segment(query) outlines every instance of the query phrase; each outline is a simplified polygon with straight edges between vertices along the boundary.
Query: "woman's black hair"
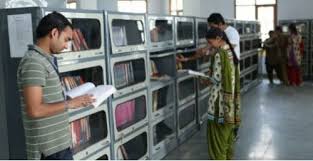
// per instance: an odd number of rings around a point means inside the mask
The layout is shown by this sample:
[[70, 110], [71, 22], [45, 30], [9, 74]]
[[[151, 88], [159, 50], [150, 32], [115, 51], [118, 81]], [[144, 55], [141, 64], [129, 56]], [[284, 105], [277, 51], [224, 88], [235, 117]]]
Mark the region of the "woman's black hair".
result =
[[213, 27], [212, 27], [207, 31], [206, 35], [206, 39], [216, 39], [218, 37], [222, 38], [229, 46], [232, 53], [234, 64], [237, 65], [239, 64], [239, 61], [236, 55], [233, 47], [224, 31], [221, 30], [221, 29]]
[[294, 23], [290, 23], [292, 24], [289, 24], [288, 28], [290, 32], [291, 33], [297, 35], [298, 33], [296, 26]]
[[40, 20], [39, 24], [36, 29], [36, 39], [44, 37], [50, 33], [54, 28], [57, 28], [60, 32], [64, 30], [67, 27], [73, 28], [72, 24], [69, 21], [65, 16], [55, 11], [47, 15]]

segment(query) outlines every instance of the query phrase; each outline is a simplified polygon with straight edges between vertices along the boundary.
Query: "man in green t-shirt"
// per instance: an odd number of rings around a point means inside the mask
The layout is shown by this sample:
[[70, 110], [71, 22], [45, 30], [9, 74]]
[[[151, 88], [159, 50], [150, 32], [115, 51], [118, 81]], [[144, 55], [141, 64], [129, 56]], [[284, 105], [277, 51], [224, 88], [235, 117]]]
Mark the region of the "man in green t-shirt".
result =
[[85, 107], [94, 102], [93, 96], [89, 95], [84, 95], [70, 100], [66, 100], [62, 90], [61, 82], [59, 76], [57, 66], [53, 54], [59, 53], [66, 48], [68, 43], [72, 38], [72, 24], [61, 14], [56, 12], [52, 12], [41, 19], [36, 30], [36, 45], [30, 45], [28, 50], [20, 62], [17, 73], [17, 81], [21, 99], [23, 124], [25, 132], [27, 158], [33, 160], [46, 159], [50, 160], [59, 159], [64, 160], [69, 159], [73, 159], [73, 155], [70, 148], [71, 144], [71, 136], [69, 126], [69, 116], [67, 110], [80, 107]]

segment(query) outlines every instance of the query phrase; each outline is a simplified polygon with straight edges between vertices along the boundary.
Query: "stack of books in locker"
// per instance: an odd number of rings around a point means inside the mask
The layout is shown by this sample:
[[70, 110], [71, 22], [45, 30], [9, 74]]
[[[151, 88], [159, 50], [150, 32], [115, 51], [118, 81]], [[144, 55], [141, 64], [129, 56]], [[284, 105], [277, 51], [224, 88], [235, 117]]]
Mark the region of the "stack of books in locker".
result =
[[114, 77], [118, 79], [115, 79], [115, 86], [118, 90], [119, 89], [132, 84], [135, 82], [134, 75], [133, 67], [132, 62], [129, 62], [125, 63], [120, 63], [114, 66]]
[[[142, 137], [142, 133], [147, 133], [146, 130], [148, 122], [147, 119], [147, 109], [146, 105], [147, 100], [146, 73], [147, 69], [146, 64], [146, 54], [145, 27], [144, 14], [133, 14], [109, 12], [107, 14], [107, 20], [108, 26], [110, 47], [108, 48], [110, 53], [108, 57], [110, 64], [108, 67], [111, 75], [111, 82], [118, 90], [111, 103], [112, 108], [110, 120], [112, 121], [114, 126], [112, 130], [113, 138], [113, 158], [130, 160], [137, 159], [142, 159], [148, 156], [148, 150], [147, 146], [149, 143], [147, 137]], [[140, 133], [137, 131], [143, 131]]]
[[[149, 117], [150, 155], [151, 159], [161, 159], [177, 145], [176, 134], [175, 98], [174, 91], [175, 87], [174, 80], [176, 70], [175, 69], [175, 45], [174, 36], [175, 38], [174, 29], [174, 17], [170, 16], [147, 15], [147, 19], [149, 23], [147, 23], [147, 29], [150, 33], [148, 58], [150, 62], [149, 64], [150, 70], [149, 76], [150, 81], [148, 90], [149, 102]], [[161, 26], [162, 30], [157, 29]]]
[[83, 35], [80, 29], [74, 29], [73, 32], [73, 46], [72, 44], [73, 51], [78, 51], [85, 50], [89, 49], [89, 48]]
[[[73, 56], [71, 57], [64, 57], [58, 62], [59, 66], [61, 83], [67, 97], [72, 98], [79, 96], [83, 94], [92, 93], [96, 101], [89, 107], [74, 109], [69, 109], [70, 119], [70, 128], [72, 139], [72, 146], [74, 155], [74, 159], [97, 159], [102, 157], [105, 155], [110, 158], [109, 150], [110, 140], [107, 105], [107, 99], [112, 93], [107, 96], [103, 97], [106, 92], [103, 87], [107, 87], [105, 71], [106, 71], [106, 64], [103, 56], [99, 58], [99, 53], [106, 53], [104, 50], [104, 43], [100, 42], [103, 37], [103, 11], [92, 11], [88, 12], [82, 11], [64, 10], [66, 11], [59, 11], [69, 18], [73, 25], [73, 39], [70, 43], [68, 49], [64, 50], [65, 53], [60, 56]], [[74, 57], [76, 61], [68, 61], [73, 59]], [[99, 35], [96, 37], [93, 35]]]
[[[197, 88], [197, 79], [193, 75], [189, 75], [186, 70], [192, 70], [196, 71], [199, 70], [199, 60], [194, 60], [185, 62], [176, 61], [176, 101], [177, 129], [178, 145], [189, 139], [197, 130], [197, 108], [196, 104]], [[197, 49], [198, 43], [203, 35], [198, 35], [198, 32], [205, 32], [206, 30], [199, 27], [201, 22], [206, 22], [205, 20], [200, 22], [200, 20], [193, 17], [186, 17], [176, 16], [175, 20], [176, 54], [176, 60], [192, 57], [195, 53]]]
[[258, 73], [260, 65], [259, 60], [259, 51], [262, 46], [262, 44], [260, 34], [260, 27], [258, 22], [254, 21], [239, 21], [235, 20], [235, 27], [238, 31], [240, 35], [240, 77], [241, 91], [242, 93], [246, 91], [255, 85], [256, 85], [260, 82], [259, 79], [259, 73]]
[[76, 120], [70, 123], [70, 127], [72, 135], [72, 148], [74, 149], [79, 146], [89, 141], [91, 137], [90, 127], [89, 122], [89, 118], [81, 118], [83, 119]]

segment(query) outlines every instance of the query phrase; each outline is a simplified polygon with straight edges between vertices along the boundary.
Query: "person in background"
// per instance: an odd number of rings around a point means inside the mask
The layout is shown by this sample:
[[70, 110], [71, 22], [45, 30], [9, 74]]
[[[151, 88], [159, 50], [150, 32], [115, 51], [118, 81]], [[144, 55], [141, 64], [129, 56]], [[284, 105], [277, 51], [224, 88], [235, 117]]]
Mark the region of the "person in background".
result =
[[287, 57], [288, 40], [288, 36], [283, 34], [282, 28], [281, 26], [277, 26], [275, 29], [275, 33], [277, 34], [277, 39], [276, 39], [278, 43], [281, 56], [280, 64], [281, 68], [281, 78], [283, 82], [284, 85], [289, 85], [288, 78], [287, 67], [288, 55]]
[[72, 143], [69, 125], [69, 118], [68, 109], [72, 109], [82, 107], [86, 107], [95, 101], [91, 95], [83, 95], [70, 100], [66, 100], [61, 84], [56, 63], [56, 59], [52, 54], [57, 54], [67, 48], [68, 42], [72, 40], [72, 24], [61, 14], [56, 12], [52, 12], [41, 19], [37, 28], [36, 29], [36, 45], [30, 45], [28, 50], [20, 62], [18, 67], [17, 76], [17, 82], [21, 100], [21, 108], [26, 141], [26, 150], [28, 159], [37, 160], [42, 159], [47, 160], [53, 160], [57, 159], [66, 160], [73, 160], [73, 155], [70, 147]]
[[221, 160], [232, 159], [233, 153], [233, 147], [235, 140], [235, 128], [239, 126], [240, 122], [240, 88], [239, 61], [232, 46], [227, 38], [226, 34], [221, 30], [221, 29], [212, 27], [207, 33], [206, 36], [209, 45], [216, 49], [216, 52], [212, 55], [210, 71], [211, 71], [211, 77], [218, 83], [214, 84], [206, 80], [206, 84], [212, 86], [210, 90], [208, 113], [207, 135], [208, 141], [208, 148], [209, 158], [215, 160]]
[[266, 68], [267, 73], [270, 84], [273, 84], [273, 71], [275, 70], [276, 73], [278, 78], [282, 81], [281, 74], [281, 69], [279, 61], [280, 61], [281, 57], [279, 47], [278, 48], [277, 36], [274, 31], [269, 31], [269, 35], [270, 37], [264, 41], [264, 48], [266, 52], [266, 56], [265, 60]]
[[301, 36], [298, 32], [296, 28], [295, 24], [290, 24], [288, 28], [290, 34], [288, 44], [288, 76], [289, 84], [293, 86], [298, 86], [302, 83], [301, 74], [301, 64], [303, 53], [303, 45], [303, 41]]
[[156, 20], [155, 23], [155, 28], [153, 28], [150, 32], [151, 41], [154, 42], [159, 42], [171, 40], [173, 36], [171, 32], [168, 29], [168, 24], [167, 20]]
[[[240, 61], [240, 36], [237, 30], [233, 27], [226, 24], [225, 21], [223, 17], [220, 13], [212, 13], [207, 19], [208, 24], [208, 28], [214, 27], [219, 28], [225, 32], [229, 40], [233, 47], [237, 57]], [[193, 56], [186, 58], [178, 58], [177, 61], [183, 62], [195, 60], [200, 58], [201, 57], [208, 55], [211, 53], [215, 53], [214, 49], [212, 49], [209, 45], [208, 47], [200, 49], [197, 50]]]
[[240, 60], [240, 36], [237, 30], [233, 27], [226, 24], [224, 19], [222, 15], [219, 13], [212, 13], [207, 19], [207, 20], [209, 27], [215, 27], [219, 28], [226, 33], [226, 35], [232, 46], [233, 47], [236, 54], [238, 60]]

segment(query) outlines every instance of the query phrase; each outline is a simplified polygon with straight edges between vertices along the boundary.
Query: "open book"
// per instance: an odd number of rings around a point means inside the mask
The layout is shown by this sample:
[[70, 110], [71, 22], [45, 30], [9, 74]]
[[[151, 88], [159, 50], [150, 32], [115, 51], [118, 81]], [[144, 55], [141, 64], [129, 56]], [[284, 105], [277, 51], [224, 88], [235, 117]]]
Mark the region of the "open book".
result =
[[218, 82], [213, 78], [201, 72], [199, 72], [191, 70], [183, 70], [186, 71], [188, 74], [198, 76], [202, 78], [207, 79], [213, 84], [218, 84]]
[[86, 94], [91, 94], [97, 100], [91, 104], [95, 107], [97, 107], [111, 95], [116, 92], [116, 88], [114, 86], [110, 85], [100, 85], [96, 87], [95, 86], [93, 83], [89, 82], [88, 82], [74, 88], [66, 93], [66, 96], [73, 98]]

